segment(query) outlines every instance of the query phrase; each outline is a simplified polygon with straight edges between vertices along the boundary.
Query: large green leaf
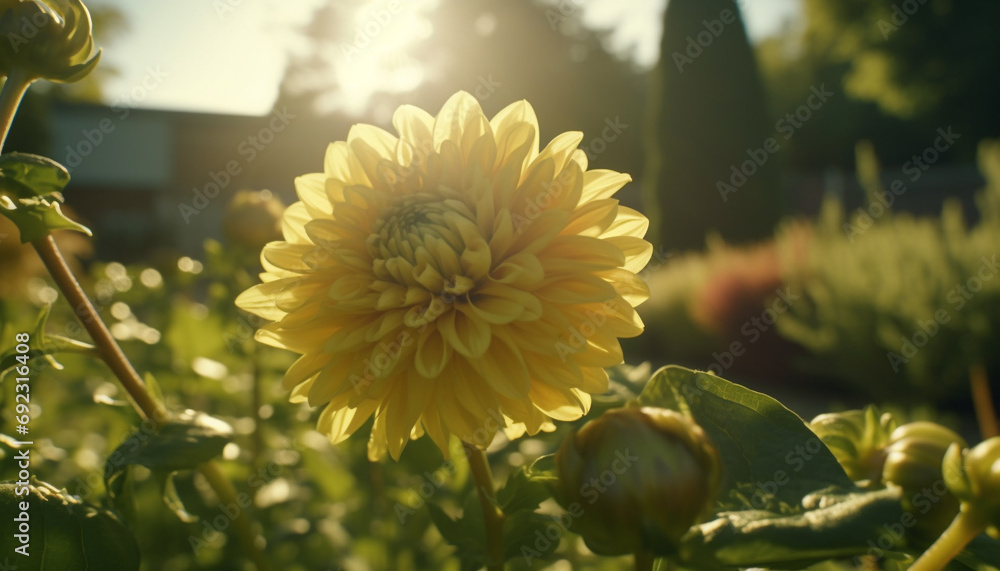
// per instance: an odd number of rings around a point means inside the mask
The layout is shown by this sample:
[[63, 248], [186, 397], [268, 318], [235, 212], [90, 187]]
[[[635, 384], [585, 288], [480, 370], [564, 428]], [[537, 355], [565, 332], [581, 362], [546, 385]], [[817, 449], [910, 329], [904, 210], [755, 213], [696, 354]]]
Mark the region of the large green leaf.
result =
[[668, 366], [656, 371], [638, 400], [642, 405], [663, 407], [689, 414], [707, 433], [718, 449], [724, 465], [724, 490], [719, 499], [729, 508], [735, 503], [758, 509], [798, 509], [803, 497], [818, 490], [834, 486], [849, 489], [855, 487], [834, 456], [798, 415], [788, 409], [775, 399], [712, 375], [676, 366]]
[[[808, 496], [806, 502], [809, 509], [802, 514], [786, 515], [759, 510], [748, 510], [720, 513], [716, 519], [694, 527], [682, 540], [681, 552], [684, 565], [693, 569], [728, 569], [758, 567], [773, 569], [800, 569], [826, 560], [843, 559], [858, 563], [858, 558], [867, 554], [891, 559], [912, 560], [921, 554], [929, 542], [911, 528], [921, 515], [904, 512], [901, 501], [902, 490], [896, 487], [881, 490], [846, 493], [822, 492]], [[953, 570], [996, 571], [995, 563], [1000, 559], [1000, 543], [981, 533], [946, 569]]]
[[[43, 482], [33, 482], [27, 486], [10, 482], [0, 483], [0, 511], [4, 516], [0, 521], [0, 545], [6, 546], [2, 554], [12, 569], [20, 571], [73, 571], [104, 570], [137, 571], [140, 566], [140, 555], [136, 541], [126, 526], [111, 512], [83, 503], [69, 495]], [[15, 535], [21, 522], [15, 521], [23, 513], [27, 514], [29, 529], [27, 544], [22, 543]], [[27, 547], [28, 557], [13, 549], [23, 546]], [[28, 509], [22, 513], [21, 502], [27, 502]]]

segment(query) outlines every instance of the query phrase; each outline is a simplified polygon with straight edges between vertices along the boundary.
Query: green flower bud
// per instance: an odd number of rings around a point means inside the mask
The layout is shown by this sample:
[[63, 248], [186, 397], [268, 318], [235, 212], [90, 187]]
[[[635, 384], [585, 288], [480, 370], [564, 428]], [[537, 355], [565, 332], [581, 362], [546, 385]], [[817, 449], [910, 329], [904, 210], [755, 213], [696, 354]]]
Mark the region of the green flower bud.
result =
[[890, 444], [886, 449], [886, 457], [882, 473], [882, 481], [894, 483], [907, 491], [917, 491], [930, 486], [942, 479], [942, 462], [946, 452], [953, 443], [958, 443], [963, 448], [967, 446], [965, 440], [952, 430], [932, 422], [914, 422], [902, 426], [893, 431]]
[[80, 0], [0, 0], [0, 51], [0, 74], [10, 76], [17, 69], [26, 80], [43, 79], [60, 82], [75, 82], [86, 76], [96, 65], [100, 56], [100, 50], [92, 56], [93, 47], [92, 24], [89, 12]]
[[555, 457], [557, 473], [559, 479], [557, 499], [575, 518], [573, 528], [582, 535], [590, 550], [603, 555], [618, 555], [645, 550], [658, 555], [670, 555], [675, 552], [680, 539], [691, 527], [710, 512], [721, 481], [720, 461], [716, 450], [703, 430], [689, 418], [674, 411], [652, 407], [629, 407], [608, 411], [565, 439]]
[[223, 220], [224, 233], [235, 244], [253, 250], [260, 250], [266, 243], [282, 239], [281, 220], [285, 205], [268, 190], [256, 191], [243, 190], [236, 193], [227, 205]]
[[[882, 475], [883, 481], [903, 488], [902, 504], [905, 510], [918, 515], [916, 530], [930, 542], [944, 531], [958, 513], [960, 505], [958, 500], [942, 486], [942, 462], [949, 447], [954, 444], [964, 447], [966, 443], [956, 432], [933, 422], [914, 422], [899, 427], [891, 434], [891, 442], [886, 449], [886, 457]], [[928, 494], [934, 494], [933, 501], [927, 506]]]
[[883, 465], [886, 453], [885, 448], [890, 442], [891, 434], [896, 427], [896, 422], [889, 413], [878, 415], [876, 407], [869, 406], [864, 410], [856, 410], [818, 415], [811, 421], [810, 427], [831, 451], [852, 481], [878, 484], [883, 471]]
[[963, 510], [971, 509], [985, 519], [988, 525], [987, 531], [993, 536], [1000, 538], [1000, 437], [993, 437], [982, 442], [970, 450], [963, 450], [959, 444], [953, 444], [946, 453], [942, 467], [945, 481], [948, 487], [963, 503]]

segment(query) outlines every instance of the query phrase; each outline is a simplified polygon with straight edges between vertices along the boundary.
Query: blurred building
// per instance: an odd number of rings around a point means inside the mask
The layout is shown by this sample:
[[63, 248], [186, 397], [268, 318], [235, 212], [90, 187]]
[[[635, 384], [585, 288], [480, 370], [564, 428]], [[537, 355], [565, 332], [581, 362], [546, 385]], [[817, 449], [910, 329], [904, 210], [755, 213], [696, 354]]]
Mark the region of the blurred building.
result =
[[156, 248], [175, 249], [188, 254], [199, 253], [203, 239], [221, 237], [221, 216], [228, 199], [239, 189], [269, 189], [289, 203], [294, 201], [294, 177], [305, 173], [321, 171], [326, 144], [345, 136], [350, 125], [335, 120], [301, 116], [289, 109], [277, 109], [267, 116], [239, 116], [59, 103], [53, 105], [47, 154], [70, 169], [72, 180], [64, 193], [67, 201], [94, 231], [99, 257], [129, 260], [141, 258]]

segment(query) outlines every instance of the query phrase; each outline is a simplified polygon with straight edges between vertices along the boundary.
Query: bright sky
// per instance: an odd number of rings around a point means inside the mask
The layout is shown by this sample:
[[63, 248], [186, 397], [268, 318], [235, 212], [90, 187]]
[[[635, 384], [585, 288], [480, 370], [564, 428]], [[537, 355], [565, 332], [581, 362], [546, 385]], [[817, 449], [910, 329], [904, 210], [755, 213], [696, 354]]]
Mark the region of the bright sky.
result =
[[[125, 14], [129, 29], [105, 49], [104, 60], [118, 69], [120, 76], [108, 81], [106, 91], [112, 104], [123, 99], [133, 106], [253, 115], [265, 114], [271, 109], [290, 52], [303, 49], [294, 32], [324, 0], [173, 0], [169, 2], [126, 0], [89, 0], [88, 5], [114, 5]], [[419, 62], [407, 61], [406, 48], [432, 32], [425, 17], [437, 2], [433, 0], [398, 0], [403, 10], [372, 37], [372, 45], [379, 48], [361, 51], [364, 61], [335, 54], [343, 65], [334, 74], [351, 80], [347, 99], [327, 101], [328, 107], [361, 112], [369, 95], [378, 90], [405, 90], [419, 83], [421, 75]], [[635, 46], [635, 60], [647, 67], [656, 62], [664, 0], [562, 0], [582, 4], [584, 21], [589, 25], [614, 26], [613, 44], [617, 47]], [[741, 0], [741, 5], [751, 39], [758, 40], [774, 33], [799, 13], [799, 0]], [[355, 28], [374, 30], [372, 9], [385, 9], [389, 0], [360, 0]]]

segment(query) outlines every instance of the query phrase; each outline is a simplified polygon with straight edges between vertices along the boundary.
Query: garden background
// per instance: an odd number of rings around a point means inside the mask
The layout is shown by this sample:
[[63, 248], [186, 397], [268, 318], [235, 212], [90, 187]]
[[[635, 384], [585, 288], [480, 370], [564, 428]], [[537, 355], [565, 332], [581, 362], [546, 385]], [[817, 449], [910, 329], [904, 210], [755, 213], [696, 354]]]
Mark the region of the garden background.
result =
[[[202, 410], [232, 425], [220, 457], [225, 474], [253, 499], [248, 507], [270, 567], [288, 569], [458, 569], [458, 560], [433, 523], [429, 502], [457, 509], [470, 480], [466, 464], [447, 461], [426, 438], [410, 444], [399, 462], [368, 463], [364, 437], [333, 446], [315, 428], [316, 409], [288, 402], [279, 380], [295, 356], [252, 341], [259, 319], [235, 308], [235, 297], [258, 281], [260, 246], [279, 237], [277, 217], [295, 199], [294, 177], [321, 170], [325, 148], [359, 122], [387, 127], [395, 107], [405, 103], [435, 111], [457, 90], [469, 91], [489, 117], [515, 100], [528, 99], [541, 119], [541, 140], [579, 129], [591, 167], [630, 173], [634, 180], [615, 197], [649, 217], [654, 256], [643, 273], [652, 295], [639, 309], [647, 331], [623, 342], [626, 364], [613, 372], [613, 391], [596, 399], [589, 418], [638, 394], [651, 371], [670, 363], [707, 371], [779, 398], [802, 417], [875, 404], [907, 420], [933, 419], [977, 442], [1000, 370], [1000, 148], [1000, 37], [994, 31], [1000, 4], [944, 0], [702, 0], [638, 1], [529, 0], [322, 1], [287, 6], [279, 2], [224, 0], [156, 5], [95, 0], [89, 3], [103, 62], [79, 84], [38, 84], [26, 96], [4, 149], [50, 156], [69, 168], [66, 211], [94, 231], [93, 239], [63, 230], [54, 235], [113, 334], [170, 410]], [[106, 500], [105, 463], [137, 423], [127, 397], [101, 363], [70, 347], [33, 385], [34, 475], [93, 504]], [[166, 486], [159, 473], [137, 465], [128, 469], [127, 504], [145, 569], [244, 569], [252, 566], [229, 525], [233, 520], [198, 473], [181, 469]], [[35, 331], [87, 340], [34, 252], [5, 218], [0, 221], [0, 312], [4, 350], [16, 331]], [[565, 534], [543, 559], [511, 564], [534, 569], [622, 569], [629, 558], [596, 558], [576, 536]], [[551, 440], [499, 438], [489, 450], [498, 481], [552, 451]], [[16, 477], [13, 448], [0, 447], [0, 480]], [[12, 434], [11, 391], [4, 384], [0, 433]]]

